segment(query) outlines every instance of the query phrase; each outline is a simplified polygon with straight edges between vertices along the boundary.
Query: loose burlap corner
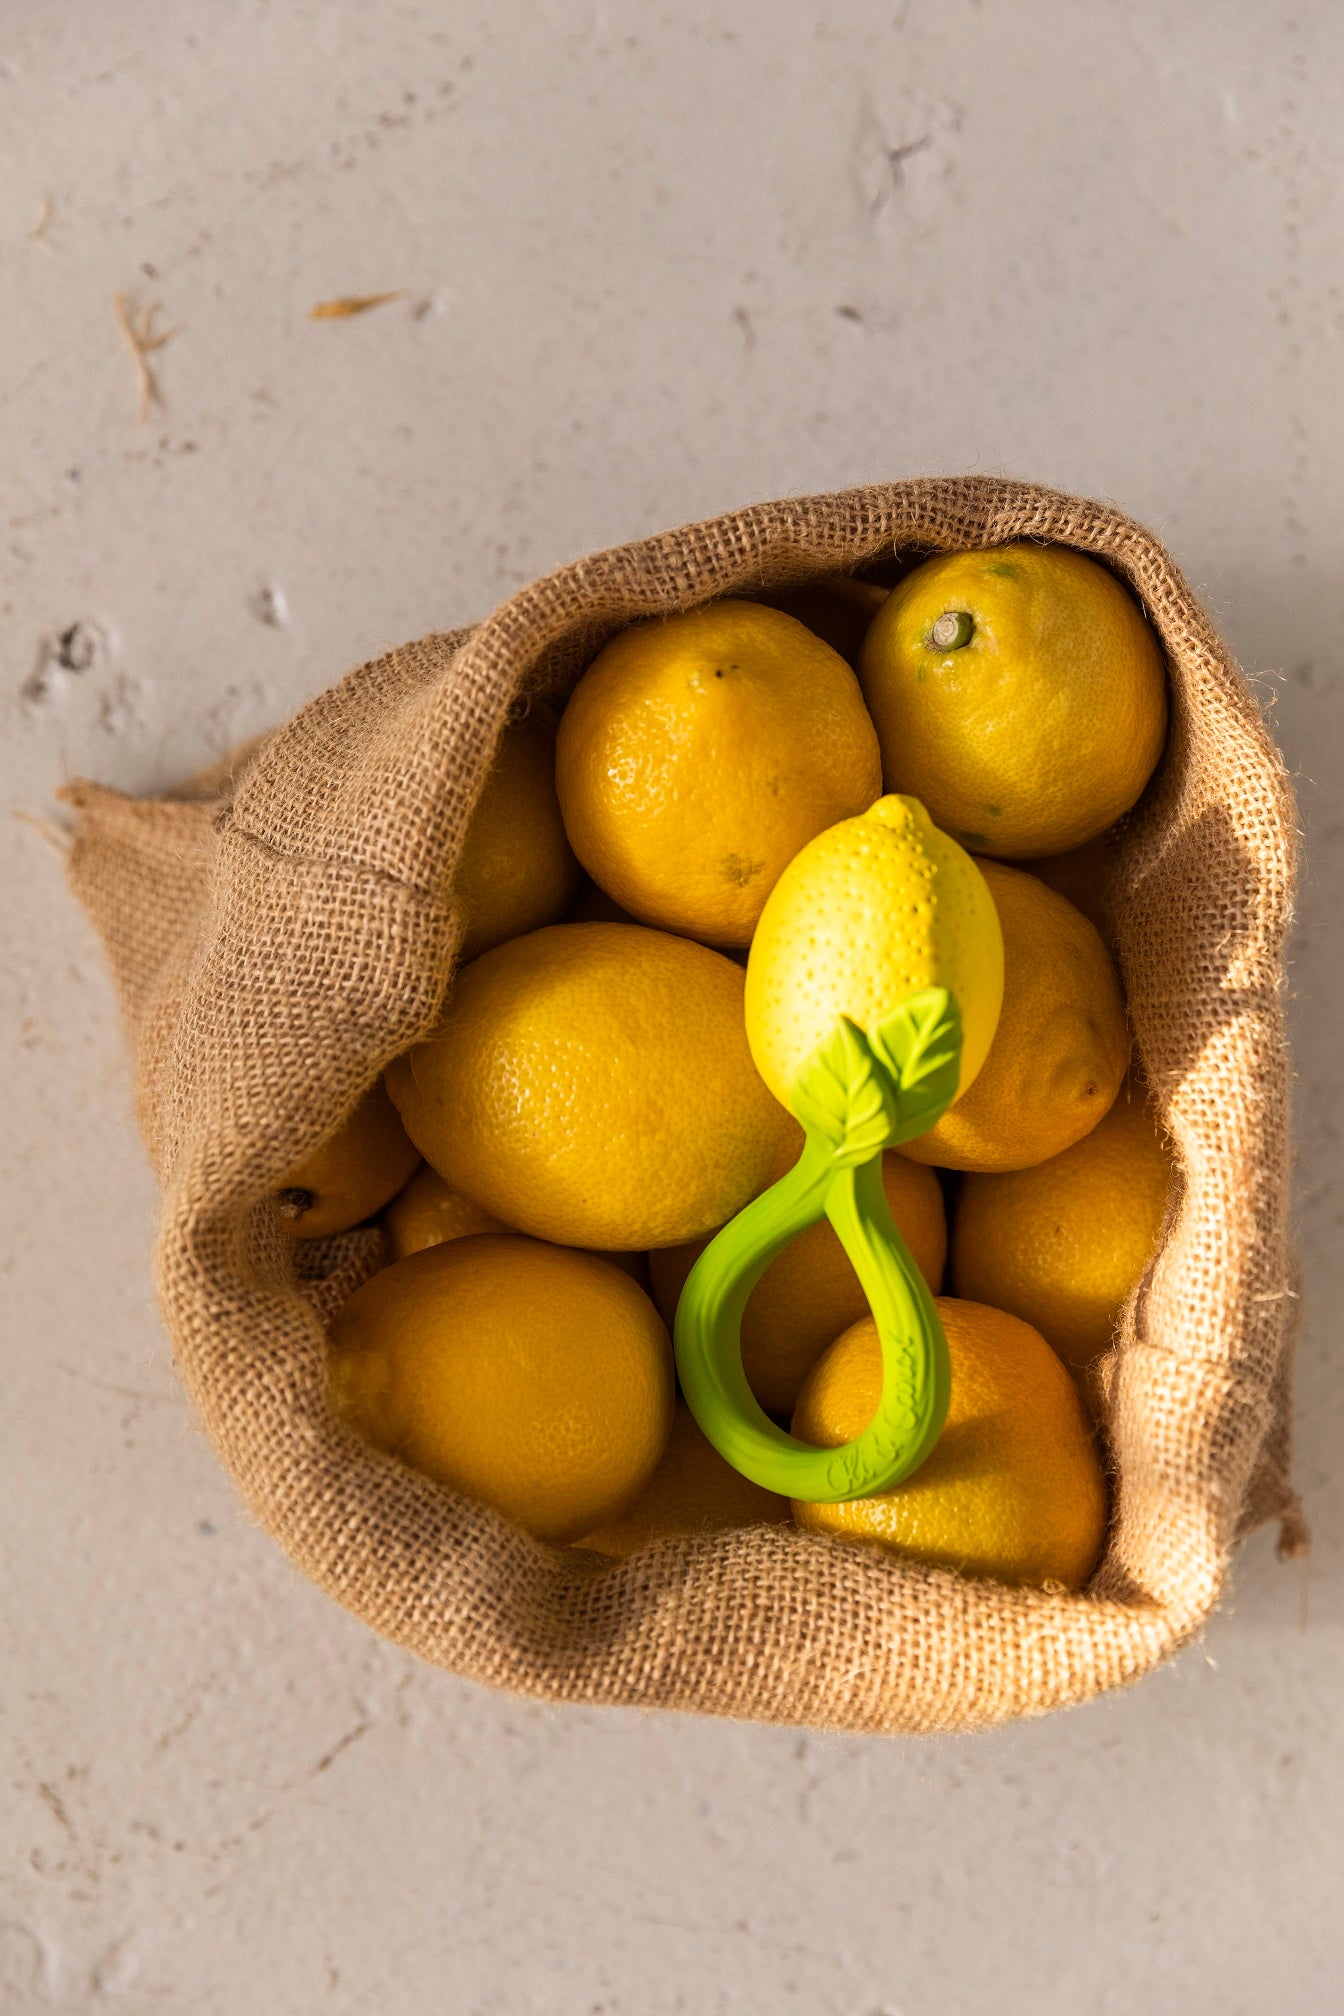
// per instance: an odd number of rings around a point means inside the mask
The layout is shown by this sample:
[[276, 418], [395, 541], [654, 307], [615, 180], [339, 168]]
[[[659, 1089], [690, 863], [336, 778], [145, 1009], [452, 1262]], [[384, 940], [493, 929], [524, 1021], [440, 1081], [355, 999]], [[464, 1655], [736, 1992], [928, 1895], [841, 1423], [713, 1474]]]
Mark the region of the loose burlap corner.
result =
[[[143, 802], [80, 783], [70, 876], [110, 955], [134, 1053], [138, 1114], [164, 1186], [157, 1287], [182, 1380], [250, 1511], [308, 1575], [377, 1631], [433, 1662], [490, 1685], [557, 1700], [635, 1704], [868, 1732], [969, 1729], [1071, 1703], [1136, 1678], [1192, 1636], [1215, 1606], [1236, 1540], [1257, 1521], [1278, 1515], [1291, 1545], [1303, 1530], [1287, 1477], [1293, 1274], [1287, 1227], [1289, 1131], [1282, 997], [1296, 845], [1292, 797], [1283, 767], [1236, 666], [1160, 541], [1115, 510], [1021, 483], [978, 478], [910, 481], [763, 505], [588, 558], [525, 588], [473, 631], [426, 637], [352, 673], [270, 738], [174, 798]], [[1136, 1038], [1180, 1167], [1161, 1250], [1126, 1313], [1107, 1377], [1114, 1516], [1105, 1559], [1085, 1594], [1009, 1589], [779, 1526], [657, 1544], [621, 1564], [535, 1543], [486, 1509], [361, 1446], [327, 1411], [323, 1318], [380, 1259], [379, 1235], [358, 1231], [296, 1253], [282, 1235], [272, 1196], [281, 1174], [328, 1134], [388, 1060], [427, 1032], [449, 985], [459, 936], [451, 879], [463, 833], [509, 707], [523, 694], [563, 696], [598, 645], [631, 620], [878, 563], [893, 554], [990, 545], [1018, 537], [1060, 542], [1104, 558], [1141, 599], [1168, 653], [1172, 703], [1170, 743], [1155, 780], [1114, 844], [1114, 919]]]

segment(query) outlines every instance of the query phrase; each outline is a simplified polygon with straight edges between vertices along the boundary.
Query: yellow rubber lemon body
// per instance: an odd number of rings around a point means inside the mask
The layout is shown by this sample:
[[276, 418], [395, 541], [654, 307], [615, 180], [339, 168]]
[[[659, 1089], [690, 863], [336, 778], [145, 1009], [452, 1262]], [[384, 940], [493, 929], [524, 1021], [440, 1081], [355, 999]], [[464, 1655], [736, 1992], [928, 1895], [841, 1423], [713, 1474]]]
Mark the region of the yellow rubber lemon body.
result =
[[938, 985], [952, 992], [961, 1014], [963, 1040], [959, 1096], [972, 1084], [987, 1055], [999, 1017], [1003, 988], [1003, 941], [995, 904], [977, 864], [954, 840], [934, 827], [922, 805], [912, 797], [889, 796], [812, 840], [784, 870], [762, 913], [748, 959], [745, 1010], [752, 1055], [768, 1087], [787, 1105], [796, 1073], [842, 1015], [868, 1030], [912, 992]]

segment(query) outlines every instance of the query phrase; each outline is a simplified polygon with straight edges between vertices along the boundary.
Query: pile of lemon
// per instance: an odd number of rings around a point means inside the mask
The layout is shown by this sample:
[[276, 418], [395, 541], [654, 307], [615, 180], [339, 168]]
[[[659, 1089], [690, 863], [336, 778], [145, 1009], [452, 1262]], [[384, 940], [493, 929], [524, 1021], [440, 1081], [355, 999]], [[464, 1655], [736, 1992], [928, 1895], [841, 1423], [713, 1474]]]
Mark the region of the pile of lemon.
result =
[[[1172, 1166], [1132, 1063], [1125, 1001], [1108, 935], [1103, 834], [1138, 800], [1163, 751], [1167, 709], [1162, 653], [1136, 602], [1104, 567], [1068, 549], [1017, 544], [923, 561], [890, 590], [837, 578], [764, 601], [728, 600], [623, 630], [592, 661], [557, 720], [542, 704], [507, 730], [471, 822], [453, 889], [465, 930], [461, 965], [435, 1035], [399, 1059], [339, 1133], [285, 1182], [280, 1206], [295, 1237], [321, 1237], [381, 1214], [391, 1260], [347, 1302], [331, 1329], [331, 1392], [348, 1425], [379, 1449], [488, 1504], [539, 1538], [624, 1556], [661, 1537], [784, 1521], [1007, 1582], [1081, 1586], [1102, 1549], [1108, 1500], [1088, 1377], [1156, 1248]], [[785, 1102], [803, 1025], [875, 939], [940, 943], [964, 988], [962, 1094], [930, 1132], [883, 1157], [885, 1194], [910, 1251], [937, 1297], [952, 1363], [951, 1412], [933, 1455], [899, 1487], [839, 1504], [787, 1503], [731, 1470], [677, 1399], [669, 1330], [689, 1269], [716, 1231], [792, 1166], [803, 1137]], [[867, 1426], [882, 1386], [877, 1333], [849, 1259], [824, 1220], [779, 1254], [752, 1293], [742, 1325], [743, 1364], [760, 1405], [804, 1442], [839, 1446]], [[977, 918], [996, 920], [993, 984], [976, 975]]]

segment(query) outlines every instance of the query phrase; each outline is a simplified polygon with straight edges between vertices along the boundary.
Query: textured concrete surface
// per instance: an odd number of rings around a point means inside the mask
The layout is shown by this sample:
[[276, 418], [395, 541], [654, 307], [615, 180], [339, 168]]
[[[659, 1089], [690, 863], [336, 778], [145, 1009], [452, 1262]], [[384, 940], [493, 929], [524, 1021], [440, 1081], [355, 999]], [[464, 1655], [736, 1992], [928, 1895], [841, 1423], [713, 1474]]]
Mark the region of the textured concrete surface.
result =
[[[1311, 852], [1295, 964], [1308, 1326], [1301, 1370], [1301, 1474], [1317, 1545], [1307, 1568], [1282, 1566], [1258, 1536], [1206, 1641], [1128, 1696], [975, 1742], [882, 1743], [518, 1705], [415, 1667], [326, 1603], [247, 1525], [177, 1394], [146, 1281], [153, 1208], [100, 955], [32, 826], [0, 823], [6, 1081], [3, 1136], [4, 1779], [0, 2002], [6, 2016], [113, 2010], [133, 2016], [665, 2016], [1017, 2016], [1131, 2011], [1316, 2016], [1344, 2000], [1341, 1469], [1338, 872], [1344, 841], [1341, 127], [1344, 27], [1331, 1], [1198, 8], [1119, 0], [851, 0], [826, 12], [784, 5], [312, 0], [10, 0], [0, 40], [0, 739], [9, 805], [40, 816], [70, 771], [149, 789], [204, 763], [385, 643], [477, 615], [527, 577], [588, 548], [766, 495], [919, 471], [1008, 470], [1120, 500], [1168, 537], [1260, 682], [1301, 785]], [[153, 360], [163, 399], [142, 426], [113, 291], [178, 331]], [[390, 288], [404, 298], [346, 323], [305, 319], [316, 300]]]

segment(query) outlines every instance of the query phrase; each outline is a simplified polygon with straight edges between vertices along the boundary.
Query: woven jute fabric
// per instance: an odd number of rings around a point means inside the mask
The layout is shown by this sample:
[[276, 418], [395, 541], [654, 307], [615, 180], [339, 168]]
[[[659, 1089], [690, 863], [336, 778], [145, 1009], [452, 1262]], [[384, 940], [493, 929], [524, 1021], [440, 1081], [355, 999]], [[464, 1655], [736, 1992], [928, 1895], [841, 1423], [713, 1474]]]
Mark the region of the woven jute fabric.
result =
[[[1022, 483], [976, 478], [916, 480], [766, 504], [587, 558], [523, 589], [471, 632], [425, 637], [353, 672], [268, 739], [172, 798], [146, 802], [80, 783], [70, 875], [110, 954], [134, 1055], [138, 1113], [163, 1186], [156, 1283], [179, 1371], [209, 1436], [252, 1514], [308, 1575], [377, 1631], [428, 1660], [484, 1683], [554, 1700], [633, 1704], [868, 1732], [971, 1729], [1078, 1701], [1138, 1677], [1196, 1633], [1216, 1602], [1237, 1540], [1254, 1522], [1278, 1516], [1291, 1546], [1302, 1533], [1287, 1474], [1294, 1273], [1287, 1229], [1289, 1133], [1282, 998], [1296, 844], [1291, 788], [1246, 683], [1169, 555], [1152, 533], [1112, 509]], [[1173, 712], [1165, 759], [1113, 845], [1113, 913], [1137, 1044], [1180, 1168], [1160, 1252], [1124, 1316], [1105, 1386], [1114, 1516], [1104, 1560], [1085, 1593], [1010, 1589], [780, 1526], [657, 1544], [622, 1564], [535, 1543], [490, 1512], [360, 1445], [326, 1406], [324, 1318], [381, 1257], [379, 1235], [365, 1231], [296, 1251], [283, 1236], [272, 1193], [284, 1172], [329, 1134], [388, 1060], [428, 1032], [450, 986], [460, 930], [451, 888], [463, 832], [509, 709], [524, 695], [563, 697], [599, 645], [630, 621], [856, 569], [893, 575], [901, 558], [1022, 538], [1062, 543], [1103, 558], [1140, 598], [1167, 651]]]

